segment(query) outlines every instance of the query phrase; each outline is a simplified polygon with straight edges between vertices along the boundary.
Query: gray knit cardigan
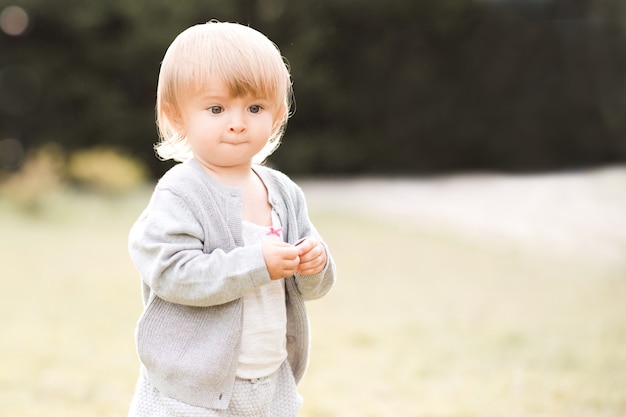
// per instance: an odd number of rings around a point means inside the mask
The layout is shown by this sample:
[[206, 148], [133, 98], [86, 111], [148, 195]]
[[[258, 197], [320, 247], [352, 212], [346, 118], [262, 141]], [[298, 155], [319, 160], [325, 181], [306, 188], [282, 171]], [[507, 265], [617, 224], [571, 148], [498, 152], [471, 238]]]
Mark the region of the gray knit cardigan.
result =
[[[242, 226], [242, 190], [222, 185], [211, 178], [194, 159], [171, 168], [159, 181], [148, 205], [130, 231], [129, 240], [130, 255], [143, 281], [144, 310], [136, 328], [137, 347], [144, 375], [162, 394], [191, 405], [219, 409], [227, 408], [232, 394], [242, 333], [242, 296], [271, 281], [264, 260], [260, 243], [243, 247]], [[335, 264], [328, 252], [328, 261], [322, 273], [311, 275], [295, 275], [286, 279], [287, 335], [288, 360], [297, 382], [303, 375], [308, 362], [309, 340], [308, 322], [304, 301], [321, 297], [329, 291], [335, 280]], [[263, 166], [253, 166], [267, 188], [270, 203], [278, 214], [286, 241], [292, 243], [305, 236], [320, 237], [308, 217], [304, 196], [300, 188], [282, 173]]]

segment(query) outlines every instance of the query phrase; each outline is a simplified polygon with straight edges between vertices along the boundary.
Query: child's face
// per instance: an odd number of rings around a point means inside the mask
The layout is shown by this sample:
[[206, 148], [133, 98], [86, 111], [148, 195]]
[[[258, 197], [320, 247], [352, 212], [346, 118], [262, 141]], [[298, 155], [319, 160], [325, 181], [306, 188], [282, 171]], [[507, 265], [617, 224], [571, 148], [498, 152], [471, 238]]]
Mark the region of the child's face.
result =
[[249, 168], [253, 158], [266, 144], [272, 133], [276, 118], [280, 112], [270, 100], [256, 98], [250, 95], [238, 97], [233, 97], [222, 82], [212, 82], [210, 87], [198, 94], [192, 95], [183, 102], [180, 110], [181, 129], [187, 138], [196, 160], [208, 168], [212, 169], [235, 168]]

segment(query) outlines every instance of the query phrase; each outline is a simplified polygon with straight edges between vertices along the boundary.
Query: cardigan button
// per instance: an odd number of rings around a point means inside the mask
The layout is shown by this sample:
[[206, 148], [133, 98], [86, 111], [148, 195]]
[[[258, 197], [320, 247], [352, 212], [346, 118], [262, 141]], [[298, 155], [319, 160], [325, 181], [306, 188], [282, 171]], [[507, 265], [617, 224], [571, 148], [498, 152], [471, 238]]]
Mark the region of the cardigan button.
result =
[[296, 339], [297, 338], [291, 335], [288, 335], [287, 338], [287, 343], [291, 344], [294, 343], [295, 343]]

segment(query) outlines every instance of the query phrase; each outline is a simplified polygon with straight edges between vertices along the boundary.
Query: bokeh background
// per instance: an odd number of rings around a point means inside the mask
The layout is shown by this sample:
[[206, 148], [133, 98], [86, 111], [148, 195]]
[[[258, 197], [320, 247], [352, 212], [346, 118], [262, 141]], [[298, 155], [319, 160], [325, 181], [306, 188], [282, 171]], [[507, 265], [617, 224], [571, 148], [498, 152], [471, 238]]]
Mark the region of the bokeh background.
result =
[[[183, 28], [212, 18], [249, 24], [265, 33], [278, 44], [291, 66], [298, 108], [289, 125], [288, 146], [282, 147], [271, 162], [292, 174], [433, 173], [474, 170], [522, 171], [573, 168], [620, 162], [626, 158], [624, 111], [626, 107], [626, 5], [618, 0], [396, 0], [385, 2], [371, 0], [311, 1], [263, 0], [216, 1], [212, 0], [167, 1], [115, 0], [105, 2], [58, 0], [2, 0], [2, 36], [0, 40], [0, 139], [15, 138], [25, 151], [53, 141], [69, 152], [96, 146], [115, 147], [144, 162], [154, 176], [166, 169], [154, 157], [149, 145], [155, 141], [154, 100], [159, 63], [168, 44]], [[14, 168], [21, 159], [8, 157], [5, 148], [3, 165]]]
[[141, 311], [139, 279], [126, 253], [126, 233], [147, 202], [154, 181], [173, 164], [155, 158], [154, 100], [160, 60], [172, 39], [186, 27], [212, 19], [245, 23], [263, 32], [279, 46], [291, 68], [297, 104], [282, 145], [268, 162], [298, 180], [308, 196], [312, 218], [334, 253], [341, 275], [331, 295], [310, 305], [314, 338], [310, 370], [302, 384], [305, 417], [362, 416], [626, 416], [626, 2], [619, 0], [217, 0], [0, 0], [0, 404], [0, 414], [15, 416], [125, 416], [138, 370], [132, 331]]

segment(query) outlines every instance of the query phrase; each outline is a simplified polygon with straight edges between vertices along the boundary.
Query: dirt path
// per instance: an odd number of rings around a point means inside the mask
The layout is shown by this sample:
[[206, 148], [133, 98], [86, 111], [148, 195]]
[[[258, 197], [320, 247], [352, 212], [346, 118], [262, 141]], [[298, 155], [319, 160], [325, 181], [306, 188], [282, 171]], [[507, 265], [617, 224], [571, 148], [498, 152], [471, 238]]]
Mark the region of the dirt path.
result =
[[301, 181], [311, 207], [319, 209], [338, 209], [354, 211], [369, 215], [385, 216], [423, 228], [432, 228], [466, 234], [470, 237], [495, 242], [512, 242], [571, 256], [584, 256], [596, 260], [626, 265], [626, 167], [614, 167], [597, 170], [555, 174], [511, 176], [503, 175], [476, 175], [441, 177], [426, 179], [381, 179], [377, 178], [345, 180]]

